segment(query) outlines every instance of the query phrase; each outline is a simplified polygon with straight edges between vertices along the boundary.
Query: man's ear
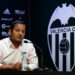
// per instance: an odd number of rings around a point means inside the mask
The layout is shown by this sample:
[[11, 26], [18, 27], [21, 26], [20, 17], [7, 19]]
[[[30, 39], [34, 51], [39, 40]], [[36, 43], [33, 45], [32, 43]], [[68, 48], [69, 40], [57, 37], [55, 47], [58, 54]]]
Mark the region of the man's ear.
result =
[[9, 36], [10, 35], [12, 34], [12, 30], [10, 28], [8, 32], [9, 32]]

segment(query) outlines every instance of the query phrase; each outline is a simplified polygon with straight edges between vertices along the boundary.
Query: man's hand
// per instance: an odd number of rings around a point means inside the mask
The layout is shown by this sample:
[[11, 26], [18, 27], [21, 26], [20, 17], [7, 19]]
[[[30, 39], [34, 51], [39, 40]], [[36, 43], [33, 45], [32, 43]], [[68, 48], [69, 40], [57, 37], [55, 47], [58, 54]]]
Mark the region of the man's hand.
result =
[[21, 63], [17, 62], [18, 63], [12, 64], [12, 63], [0, 66], [0, 70], [15, 70], [20, 71], [21, 69]]
[[10, 65], [12, 70], [15, 70], [20, 71], [21, 69], [21, 63], [17, 62], [16, 64], [8, 64]]
[[28, 65], [26, 69], [29, 71], [30, 71], [30, 67]]
[[[0, 70], [12, 70], [17, 71], [21, 71], [21, 64], [22, 63], [18, 62], [14, 64], [10, 63], [6, 65], [2, 65], [0, 68]], [[29, 71], [30, 71], [30, 67], [27, 66], [26, 70], [27, 69]]]

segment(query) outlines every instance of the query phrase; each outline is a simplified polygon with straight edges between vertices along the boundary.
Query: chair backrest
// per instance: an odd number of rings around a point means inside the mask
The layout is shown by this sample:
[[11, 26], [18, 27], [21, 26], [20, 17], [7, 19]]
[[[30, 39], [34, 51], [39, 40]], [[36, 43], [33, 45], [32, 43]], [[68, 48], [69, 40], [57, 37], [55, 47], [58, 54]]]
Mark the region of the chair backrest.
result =
[[36, 51], [37, 57], [38, 55], [39, 67], [43, 67], [43, 52], [41, 48], [36, 44], [31, 42], [31, 41], [27, 39], [23, 39], [24, 42], [27, 43], [32, 43], [34, 46]]
[[43, 52], [41, 48], [37, 45], [33, 43], [34, 47], [35, 47], [36, 53], [38, 57], [39, 65], [39, 67], [43, 67]]

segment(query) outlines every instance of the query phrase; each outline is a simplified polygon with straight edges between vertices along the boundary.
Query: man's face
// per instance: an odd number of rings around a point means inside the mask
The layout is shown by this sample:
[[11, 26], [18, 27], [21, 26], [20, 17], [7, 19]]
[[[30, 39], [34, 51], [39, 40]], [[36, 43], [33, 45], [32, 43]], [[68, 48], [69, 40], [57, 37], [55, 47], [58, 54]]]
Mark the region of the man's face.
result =
[[25, 35], [25, 30], [26, 28], [24, 24], [15, 24], [14, 28], [11, 30], [9, 32], [11, 39], [17, 42], [21, 42]]

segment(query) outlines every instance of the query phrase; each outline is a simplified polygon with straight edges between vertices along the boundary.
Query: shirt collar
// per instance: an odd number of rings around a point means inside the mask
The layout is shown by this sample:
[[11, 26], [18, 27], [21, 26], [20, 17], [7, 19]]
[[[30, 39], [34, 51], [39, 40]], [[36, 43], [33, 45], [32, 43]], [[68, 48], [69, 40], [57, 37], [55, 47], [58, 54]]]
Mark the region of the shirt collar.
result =
[[[8, 41], [9, 41], [9, 47], [15, 49], [16, 49], [11, 40], [10, 41], [10, 37]], [[22, 46], [23, 42], [21, 42], [19, 46]]]

